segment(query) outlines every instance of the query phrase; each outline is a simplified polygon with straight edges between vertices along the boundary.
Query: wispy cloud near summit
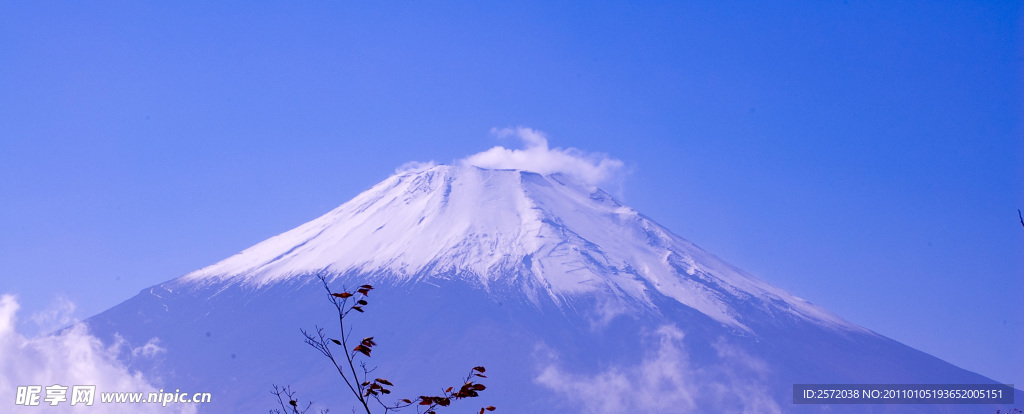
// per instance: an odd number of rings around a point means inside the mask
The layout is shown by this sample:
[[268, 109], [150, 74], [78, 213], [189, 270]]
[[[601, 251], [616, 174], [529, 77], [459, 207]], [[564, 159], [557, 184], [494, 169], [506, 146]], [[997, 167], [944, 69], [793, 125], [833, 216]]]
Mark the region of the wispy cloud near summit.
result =
[[520, 169], [544, 174], [561, 173], [571, 175], [591, 185], [597, 185], [609, 182], [623, 170], [624, 162], [601, 153], [590, 153], [574, 148], [549, 148], [547, 137], [543, 132], [526, 127], [494, 129], [491, 132], [500, 138], [515, 137], [521, 139], [524, 145], [524, 149], [511, 149], [499, 146], [469, 156], [459, 161], [463, 165], [470, 165], [483, 168], [502, 169]]

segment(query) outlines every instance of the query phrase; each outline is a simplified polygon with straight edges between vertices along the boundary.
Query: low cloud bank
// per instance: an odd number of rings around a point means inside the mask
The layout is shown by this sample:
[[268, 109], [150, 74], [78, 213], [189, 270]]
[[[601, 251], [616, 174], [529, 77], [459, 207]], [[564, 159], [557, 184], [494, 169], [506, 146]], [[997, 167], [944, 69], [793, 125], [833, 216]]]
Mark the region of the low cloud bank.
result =
[[[154, 340], [139, 348], [128, 350], [122, 340], [106, 348], [98, 338], [91, 335], [83, 324], [75, 324], [58, 334], [28, 338], [17, 331], [17, 315], [19, 304], [13, 295], [2, 295], [0, 299], [0, 402], [6, 412], [89, 413], [159, 412], [163, 413], [194, 412], [194, 406], [162, 407], [158, 404], [105, 404], [100, 402], [100, 392], [155, 392], [160, 388], [154, 386], [138, 372], [132, 372], [117, 360], [117, 355], [126, 351], [134, 356], [151, 357], [163, 351]], [[39, 323], [66, 322], [71, 321], [69, 313], [75, 308], [72, 303], [62, 300], [54, 310], [44, 312], [29, 318]], [[71, 397], [70, 388], [76, 385], [96, 385], [96, 392], [92, 406], [70, 405]], [[43, 386], [38, 406], [14, 406], [19, 386]], [[46, 393], [45, 387], [59, 385], [68, 387], [67, 400], [52, 406], [44, 400]]]
[[761, 377], [768, 370], [764, 363], [723, 342], [714, 345], [720, 359], [729, 361], [727, 366], [694, 367], [683, 344], [684, 333], [672, 324], [658, 328], [654, 335], [658, 343], [639, 364], [628, 366], [616, 366], [594, 375], [578, 374], [566, 371], [559, 366], [557, 356], [549, 353], [547, 361], [534, 381], [563, 396], [584, 412], [591, 413], [662, 412], [699, 412], [710, 407], [736, 412], [777, 414], [782, 412], [779, 405], [770, 397]]

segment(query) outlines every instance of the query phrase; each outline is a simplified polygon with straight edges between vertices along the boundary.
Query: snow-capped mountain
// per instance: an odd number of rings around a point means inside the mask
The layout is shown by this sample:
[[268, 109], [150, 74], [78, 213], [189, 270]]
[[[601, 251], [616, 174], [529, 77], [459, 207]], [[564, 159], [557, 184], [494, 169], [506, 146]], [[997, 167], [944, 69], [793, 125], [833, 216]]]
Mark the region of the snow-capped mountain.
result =
[[546, 177], [534, 173], [514, 170], [487, 170], [474, 167], [436, 166], [425, 171], [395, 175], [318, 219], [265, 241], [223, 261], [184, 276], [183, 281], [229, 281], [262, 285], [325, 270], [334, 273], [375, 275], [373, 281], [400, 283], [434, 277], [459, 278], [490, 291], [491, 284], [514, 290], [536, 303], [540, 294], [562, 305], [581, 295], [604, 295], [652, 306], [651, 293], [658, 292], [725, 324], [746, 329], [732, 303], [755, 303], [767, 312], [780, 312], [824, 324], [856, 329], [828, 312], [742, 272], [675, 235], [596, 188], [590, 188], [561, 173]]
[[854, 406], [792, 405], [794, 383], [993, 383], [988, 380], [857, 326], [727, 264], [597, 189], [565, 175], [451, 166], [436, 166], [394, 175], [319, 218], [257, 244], [225, 260], [152, 288], [88, 321], [94, 332], [111, 341], [116, 337], [139, 344], [156, 339], [164, 351], [159, 358], [125, 358], [131, 367], [159, 380], [167, 387], [212, 392], [216, 400], [208, 412], [252, 412], [272, 408], [271, 384], [292, 384], [302, 396], [346, 412], [353, 404], [340, 387], [340, 381], [317, 352], [303, 344], [299, 329], [331, 325], [332, 311], [315, 276], [326, 273], [336, 286], [376, 285], [367, 313], [352, 321], [356, 330], [377, 337], [381, 345], [371, 362], [396, 383], [396, 394], [417, 396], [458, 379], [466, 368], [486, 364], [491, 378], [485, 400], [505, 412], [862, 412], [979, 412], [971, 406]]

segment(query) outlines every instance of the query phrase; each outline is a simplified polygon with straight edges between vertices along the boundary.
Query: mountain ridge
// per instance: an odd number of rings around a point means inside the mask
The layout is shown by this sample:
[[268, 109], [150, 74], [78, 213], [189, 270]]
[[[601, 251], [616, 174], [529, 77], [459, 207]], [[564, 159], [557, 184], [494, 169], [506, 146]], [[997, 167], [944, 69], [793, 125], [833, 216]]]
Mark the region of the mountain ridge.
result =
[[438, 166], [395, 174], [320, 217], [257, 244], [215, 264], [156, 286], [86, 321], [104, 342], [138, 345], [154, 342], [166, 351], [153, 359], [124, 356], [129, 367], [172, 384], [213, 391], [218, 397], [215, 412], [265, 410], [270, 401], [261, 402], [270, 384], [292, 384], [310, 398], [333, 408], [349, 404], [335, 386], [338, 380], [302, 341], [297, 329], [338, 324], [316, 276], [325, 275], [333, 286], [376, 285], [368, 310], [353, 321], [359, 333], [381, 338], [374, 354], [389, 362], [380, 369], [402, 395], [431, 394], [434, 376], [457, 378], [464, 367], [488, 366], [488, 403], [515, 411], [543, 413], [583, 412], [590, 413], [648, 412], [951, 413], [977, 412], [964, 406], [842, 405], [793, 405], [792, 384], [987, 383], [995, 382], [846, 321], [738, 269], [680, 237], [602, 191], [561, 174], [544, 175], [518, 170], [492, 170], [473, 167]]
[[527, 171], [439, 165], [423, 170], [396, 174], [318, 218], [258, 244], [224, 260], [183, 276], [184, 280], [200, 283], [206, 279], [236, 279], [257, 285], [313, 272], [345, 273], [356, 272], [386, 275], [401, 281], [422, 273], [459, 273], [486, 289], [493, 283], [510, 283], [490, 275], [519, 274], [522, 292], [534, 302], [543, 293], [559, 303], [569, 296], [602, 290], [650, 304], [649, 292], [655, 289], [728, 325], [748, 329], [730, 308], [729, 301], [757, 300], [808, 319], [851, 329], [861, 329], [812, 304], [741, 271], [674, 234], [598, 188], [583, 184], [564, 174], [543, 175]]

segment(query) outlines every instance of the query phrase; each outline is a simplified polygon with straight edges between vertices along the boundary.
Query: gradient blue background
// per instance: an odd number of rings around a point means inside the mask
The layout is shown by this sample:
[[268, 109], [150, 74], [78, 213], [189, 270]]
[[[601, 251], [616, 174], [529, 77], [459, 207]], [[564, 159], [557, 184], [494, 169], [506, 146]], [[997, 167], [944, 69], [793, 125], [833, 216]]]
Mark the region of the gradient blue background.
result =
[[1024, 207], [1024, 19], [1020, 2], [872, 2], [851, 0], [776, 2], [383, 2], [3, 2], [0, 14], [0, 293], [17, 293], [23, 305], [21, 330], [34, 333], [29, 315], [46, 310], [62, 295], [78, 305], [77, 317], [87, 317], [127, 299], [144, 288], [202, 267], [327, 212], [384, 178], [406, 160], [450, 162], [497, 145], [518, 146], [489, 134], [491, 127], [527, 126], [547, 132], [552, 145], [606, 153], [627, 163], [629, 173], [618, 191], [626, 203], [731, 263], [861, 325], [1004, 383], [1024, 384], [1024, 305], [1024, 232], [1015, 210]]

